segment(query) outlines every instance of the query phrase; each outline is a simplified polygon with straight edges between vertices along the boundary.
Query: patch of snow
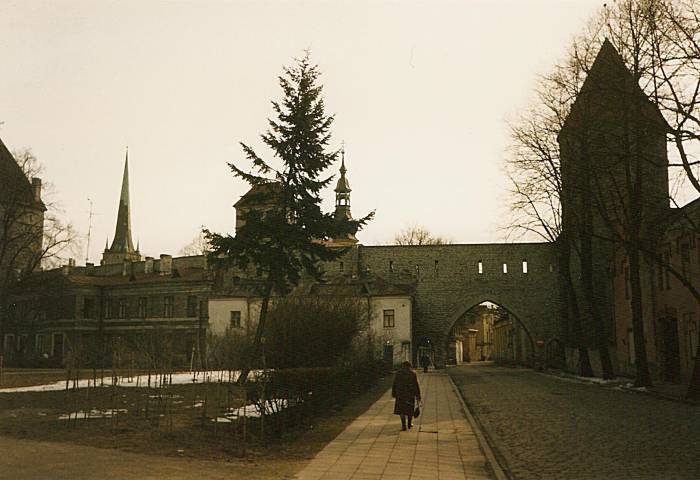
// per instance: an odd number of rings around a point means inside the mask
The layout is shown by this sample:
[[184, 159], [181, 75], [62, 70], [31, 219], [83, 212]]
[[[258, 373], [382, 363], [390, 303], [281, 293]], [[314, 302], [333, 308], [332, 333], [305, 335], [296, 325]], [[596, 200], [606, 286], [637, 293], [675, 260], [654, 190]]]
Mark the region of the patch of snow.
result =
[[[159, 375], [151, 374], [150, 379], [150, 387], [157, 388], [161, 386], [160, 382], [164, 379], [164, 385], [180, 385], [202, 383], [215, 383], [221, 381], [228, 380], [229, 376], [229, 371], [208, 371], [206, 372], [180, 372], [164, 375]], [[66, 384], [66, 380], [63, 380], [52, 383], [32, 386], [4, 388], [0, 389], [0, 393], [15, 393], [56, 391], [65, 390]], [[136, 377], [116, 377], [116, 385], [122, 387], [133, 387], [138, 386], [144, 388], [148, 386], [148, 374], [143, 374]], [[83, 379], [75, 383], [72, 379], [69, 383], [69, 388], [85, 388], [94, 387], [95, 383], [90, 379]], [[97, 381], [97, 385], [106, 387], [113, 386], [115, 378], [111, 376], [105, 376]], [[240, 371], [233, 371], [231, 377], [234, 382], [240, 373]], [[251, 377], [256, 377], [260, 375], [262, 371], [251, 371]], [[132, 378], [131, 382], [124, 382], [124, 378]], [[132, 381], [136, 378], [136, 382]]]
[[99, 410], [94, 409], [87, 411], [73, 412], [59, 415], [58, 419], [61, 420], [83, 419], [98, 418], [108, 418], [123, 413], [127, 413], [127, 409], [117, 409]]

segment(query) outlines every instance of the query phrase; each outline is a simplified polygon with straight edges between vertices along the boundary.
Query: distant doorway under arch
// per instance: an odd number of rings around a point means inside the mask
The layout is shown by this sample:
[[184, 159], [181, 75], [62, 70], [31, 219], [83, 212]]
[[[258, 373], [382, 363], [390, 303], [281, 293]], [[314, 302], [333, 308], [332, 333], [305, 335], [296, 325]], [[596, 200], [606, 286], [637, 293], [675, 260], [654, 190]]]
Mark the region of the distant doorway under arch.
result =
[[477, 361], [493, 361], [531, 365], [534, 361], [535, 345], [531, 334], [523, 322], [505, 307], [490, 301], [484, 301], [469, 308], [454, 322], [445, 340], [446, 364], [451, 365]]

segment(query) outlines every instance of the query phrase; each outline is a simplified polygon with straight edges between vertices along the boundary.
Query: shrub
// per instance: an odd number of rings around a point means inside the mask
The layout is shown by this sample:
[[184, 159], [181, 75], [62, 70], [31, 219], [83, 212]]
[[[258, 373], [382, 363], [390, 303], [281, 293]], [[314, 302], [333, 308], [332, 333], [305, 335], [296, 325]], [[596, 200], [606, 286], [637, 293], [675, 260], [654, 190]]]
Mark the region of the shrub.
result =
[[265, 333], [265, 355], [268, 367], [285, 369], [294, 368], [333, 367], [348, 361], [352, 354], [353, 341], [367, 326], [366, 310], [357, 300], [349, 298], [331, 298], [299, 296], [280, 299], [271, 308]]
[[287, 408], [301, 408], [310, 413], [320, 413], [338, 405], [342, 405], [350, 398], [368, 390], [386, 371], [380, 361], [368, 361], [351, 366], [284, 369], [267, 371], [256, 377], [255, 381], [251, 382], [247, 385], [249, 399], [264, 416], [278, 413]]

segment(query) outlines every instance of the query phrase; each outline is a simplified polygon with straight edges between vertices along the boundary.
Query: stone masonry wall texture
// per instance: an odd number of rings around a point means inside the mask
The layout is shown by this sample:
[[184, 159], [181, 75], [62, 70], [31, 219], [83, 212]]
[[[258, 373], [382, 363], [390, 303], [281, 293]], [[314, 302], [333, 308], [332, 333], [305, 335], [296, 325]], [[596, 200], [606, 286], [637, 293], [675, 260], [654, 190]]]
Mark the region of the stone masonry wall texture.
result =
[[[444, 350], [448, 335], [455, 322], [469, 309], [485, 301], [495, 303], [506, 309], [518, 319], [529, 333], [533, 341], [560, 338], [560, 303], [556, 245], [549, 243], [511, 243], [507, 244], [469, 244], [405, 246], [359, 246], [358, 258], [360, 269], [385, 277], [390, 281], [411, 275], [416, 283], [414, 318], [414, 340], [416, 348], [430, 338], [440, 360], [444, 359]], [[479, 274], [478, 265], [481, 260], [484, 272]], [[527, 262], [527, 273], [523, 273], [523, 262]], [[503, 264], [507, 265], [507, 273], [503, 273]]]

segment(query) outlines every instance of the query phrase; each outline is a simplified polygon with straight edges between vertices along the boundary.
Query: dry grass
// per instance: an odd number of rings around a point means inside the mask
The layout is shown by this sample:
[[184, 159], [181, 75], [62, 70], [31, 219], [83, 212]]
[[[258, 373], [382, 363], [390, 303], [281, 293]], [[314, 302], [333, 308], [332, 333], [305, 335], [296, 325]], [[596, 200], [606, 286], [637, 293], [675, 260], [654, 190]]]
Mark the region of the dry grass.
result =
[[[147, 398], [157, 393], [154, 389], [113, 387], [52, 392], [0, 393], [0, 435], [8, 437], [68, 443], [157, 455], [186, 457], [234, 462], [255, 470], [255, 478], [264, 478], [269, 469], [270, 478], [281, 478], [296, 471], [374, 402], [389, 388], [391, 379], [387, 377], [366, 392], [326, 415], [309, 418], [294, 428], [282, 429], [283, 433], [260, 439], [258, 421], [248, 421], [247, 428], [248, 441], [244, 457], [241, 426], [234, 423], [216, 424], [202, 415], [203, 408], [195, 405], [207, 397], [207, 417], [216, 415], [215, 403], [218, 394], [220, 408], [227, 404], [235, 408], [243, 403], [236, 391], [227, 399], [222, 386], [210, 383], [206, 393], [201, 385], [175, 385], [165, 389], [171, 397], [167, 416], [160, 417], [155, 411], [159, 400]], [[59, 420], [59, 415], [70, 411], [122, 408], [129, 412], [115, 418]], [[143, 414], [149, 401], [149, 420]]]

